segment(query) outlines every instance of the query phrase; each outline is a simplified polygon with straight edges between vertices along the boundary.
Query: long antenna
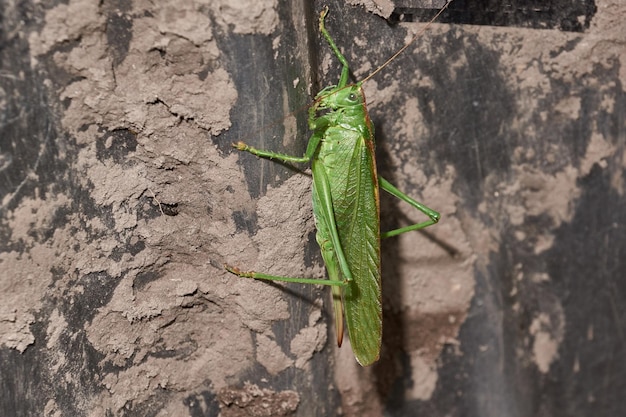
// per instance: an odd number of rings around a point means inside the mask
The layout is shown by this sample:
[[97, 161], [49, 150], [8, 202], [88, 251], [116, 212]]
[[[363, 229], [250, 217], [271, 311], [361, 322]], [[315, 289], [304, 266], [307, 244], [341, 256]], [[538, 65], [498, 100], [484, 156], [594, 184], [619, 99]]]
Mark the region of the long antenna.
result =
[[446, 4], [439, 11], [419, 32], [415, 34], [411, 40], [395, 53], [380, 66], [361, 81], [363, 83], [370, 79], [389, 64], [410, 46], [420, 36], [424, 33], [447, 8], [452, 1], [453, 0], [447, 0]]

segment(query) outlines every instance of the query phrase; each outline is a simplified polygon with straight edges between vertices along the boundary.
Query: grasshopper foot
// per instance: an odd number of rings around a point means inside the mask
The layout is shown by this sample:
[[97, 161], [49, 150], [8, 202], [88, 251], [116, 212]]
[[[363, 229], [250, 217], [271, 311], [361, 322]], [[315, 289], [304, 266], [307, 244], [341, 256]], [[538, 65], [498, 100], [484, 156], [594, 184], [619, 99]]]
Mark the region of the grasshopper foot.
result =
[[255, 273], [253, 272], [249, 272], [241, 271], [239, 268], [225, 264], [224, 263], [224, 268], [229, 272], [240, 277], [247, 278], [255, 278]]
[[246, 151], [251, 148], [248, 145], [241, 141], [232, 144], [232, 147], [235, 148], [240, 151]]

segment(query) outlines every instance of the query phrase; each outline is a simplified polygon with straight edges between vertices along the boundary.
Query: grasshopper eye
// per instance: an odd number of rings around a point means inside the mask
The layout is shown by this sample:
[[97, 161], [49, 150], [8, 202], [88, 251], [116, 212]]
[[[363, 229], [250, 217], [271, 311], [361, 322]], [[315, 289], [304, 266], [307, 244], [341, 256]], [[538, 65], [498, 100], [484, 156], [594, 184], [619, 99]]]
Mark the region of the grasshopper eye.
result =
[[349, 102], [354, 103], [358, 102], [358, 98], [356, 94], [354, 93], [350, 93], [347, 99]]

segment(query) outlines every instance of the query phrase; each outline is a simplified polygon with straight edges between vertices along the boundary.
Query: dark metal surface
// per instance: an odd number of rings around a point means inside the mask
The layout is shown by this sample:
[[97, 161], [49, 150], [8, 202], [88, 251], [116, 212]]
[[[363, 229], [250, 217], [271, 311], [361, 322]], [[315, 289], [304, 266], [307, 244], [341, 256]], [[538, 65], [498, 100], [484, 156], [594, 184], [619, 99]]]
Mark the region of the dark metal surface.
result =
[[[591, 21], [597, 10], [595, 0], [581, 0], [573, 1], [561, 0], [539, 1], [518, 0], [504, 1], [474, 0], [455, 0], [450, 3], [447, 11], [438, 20], [445, 23], [515, 27], [522, 27], [538, 29], [556, 29], [564, 31], [581, 32], [589, 28]], [[401, 0], [394, 2], [395, 8], [390, 21], [429, 21], [446, 2], [440, 1]]]

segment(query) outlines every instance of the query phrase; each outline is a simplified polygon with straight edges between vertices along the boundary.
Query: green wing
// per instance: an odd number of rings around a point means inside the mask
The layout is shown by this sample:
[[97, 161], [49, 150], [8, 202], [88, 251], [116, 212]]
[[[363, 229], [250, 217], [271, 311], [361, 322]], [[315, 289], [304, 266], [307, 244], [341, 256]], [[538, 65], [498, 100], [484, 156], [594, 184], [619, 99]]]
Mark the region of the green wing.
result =
[[329, 231], [330, 226], [323, 208], [326, 196], [320, 190], [320, 181], [328, 181], [334, 218], [341, 246], [345, 255], [353, 280], [347, 286], [342, 288], [346, 322], [353, 351], [358, 362], [365, 366], [375, 362], [379, 356], [382, 334], [382, 318], [380, 264], [380, 244], [378, 186], [372, 141], [356, 130], [338, 126], [327, 128], [318, 156], [313, 163], [314, 189], [314, 210], [318, 231], [318, 239], [331, 279], [345, 279], [345, 275], [341, 270]]

